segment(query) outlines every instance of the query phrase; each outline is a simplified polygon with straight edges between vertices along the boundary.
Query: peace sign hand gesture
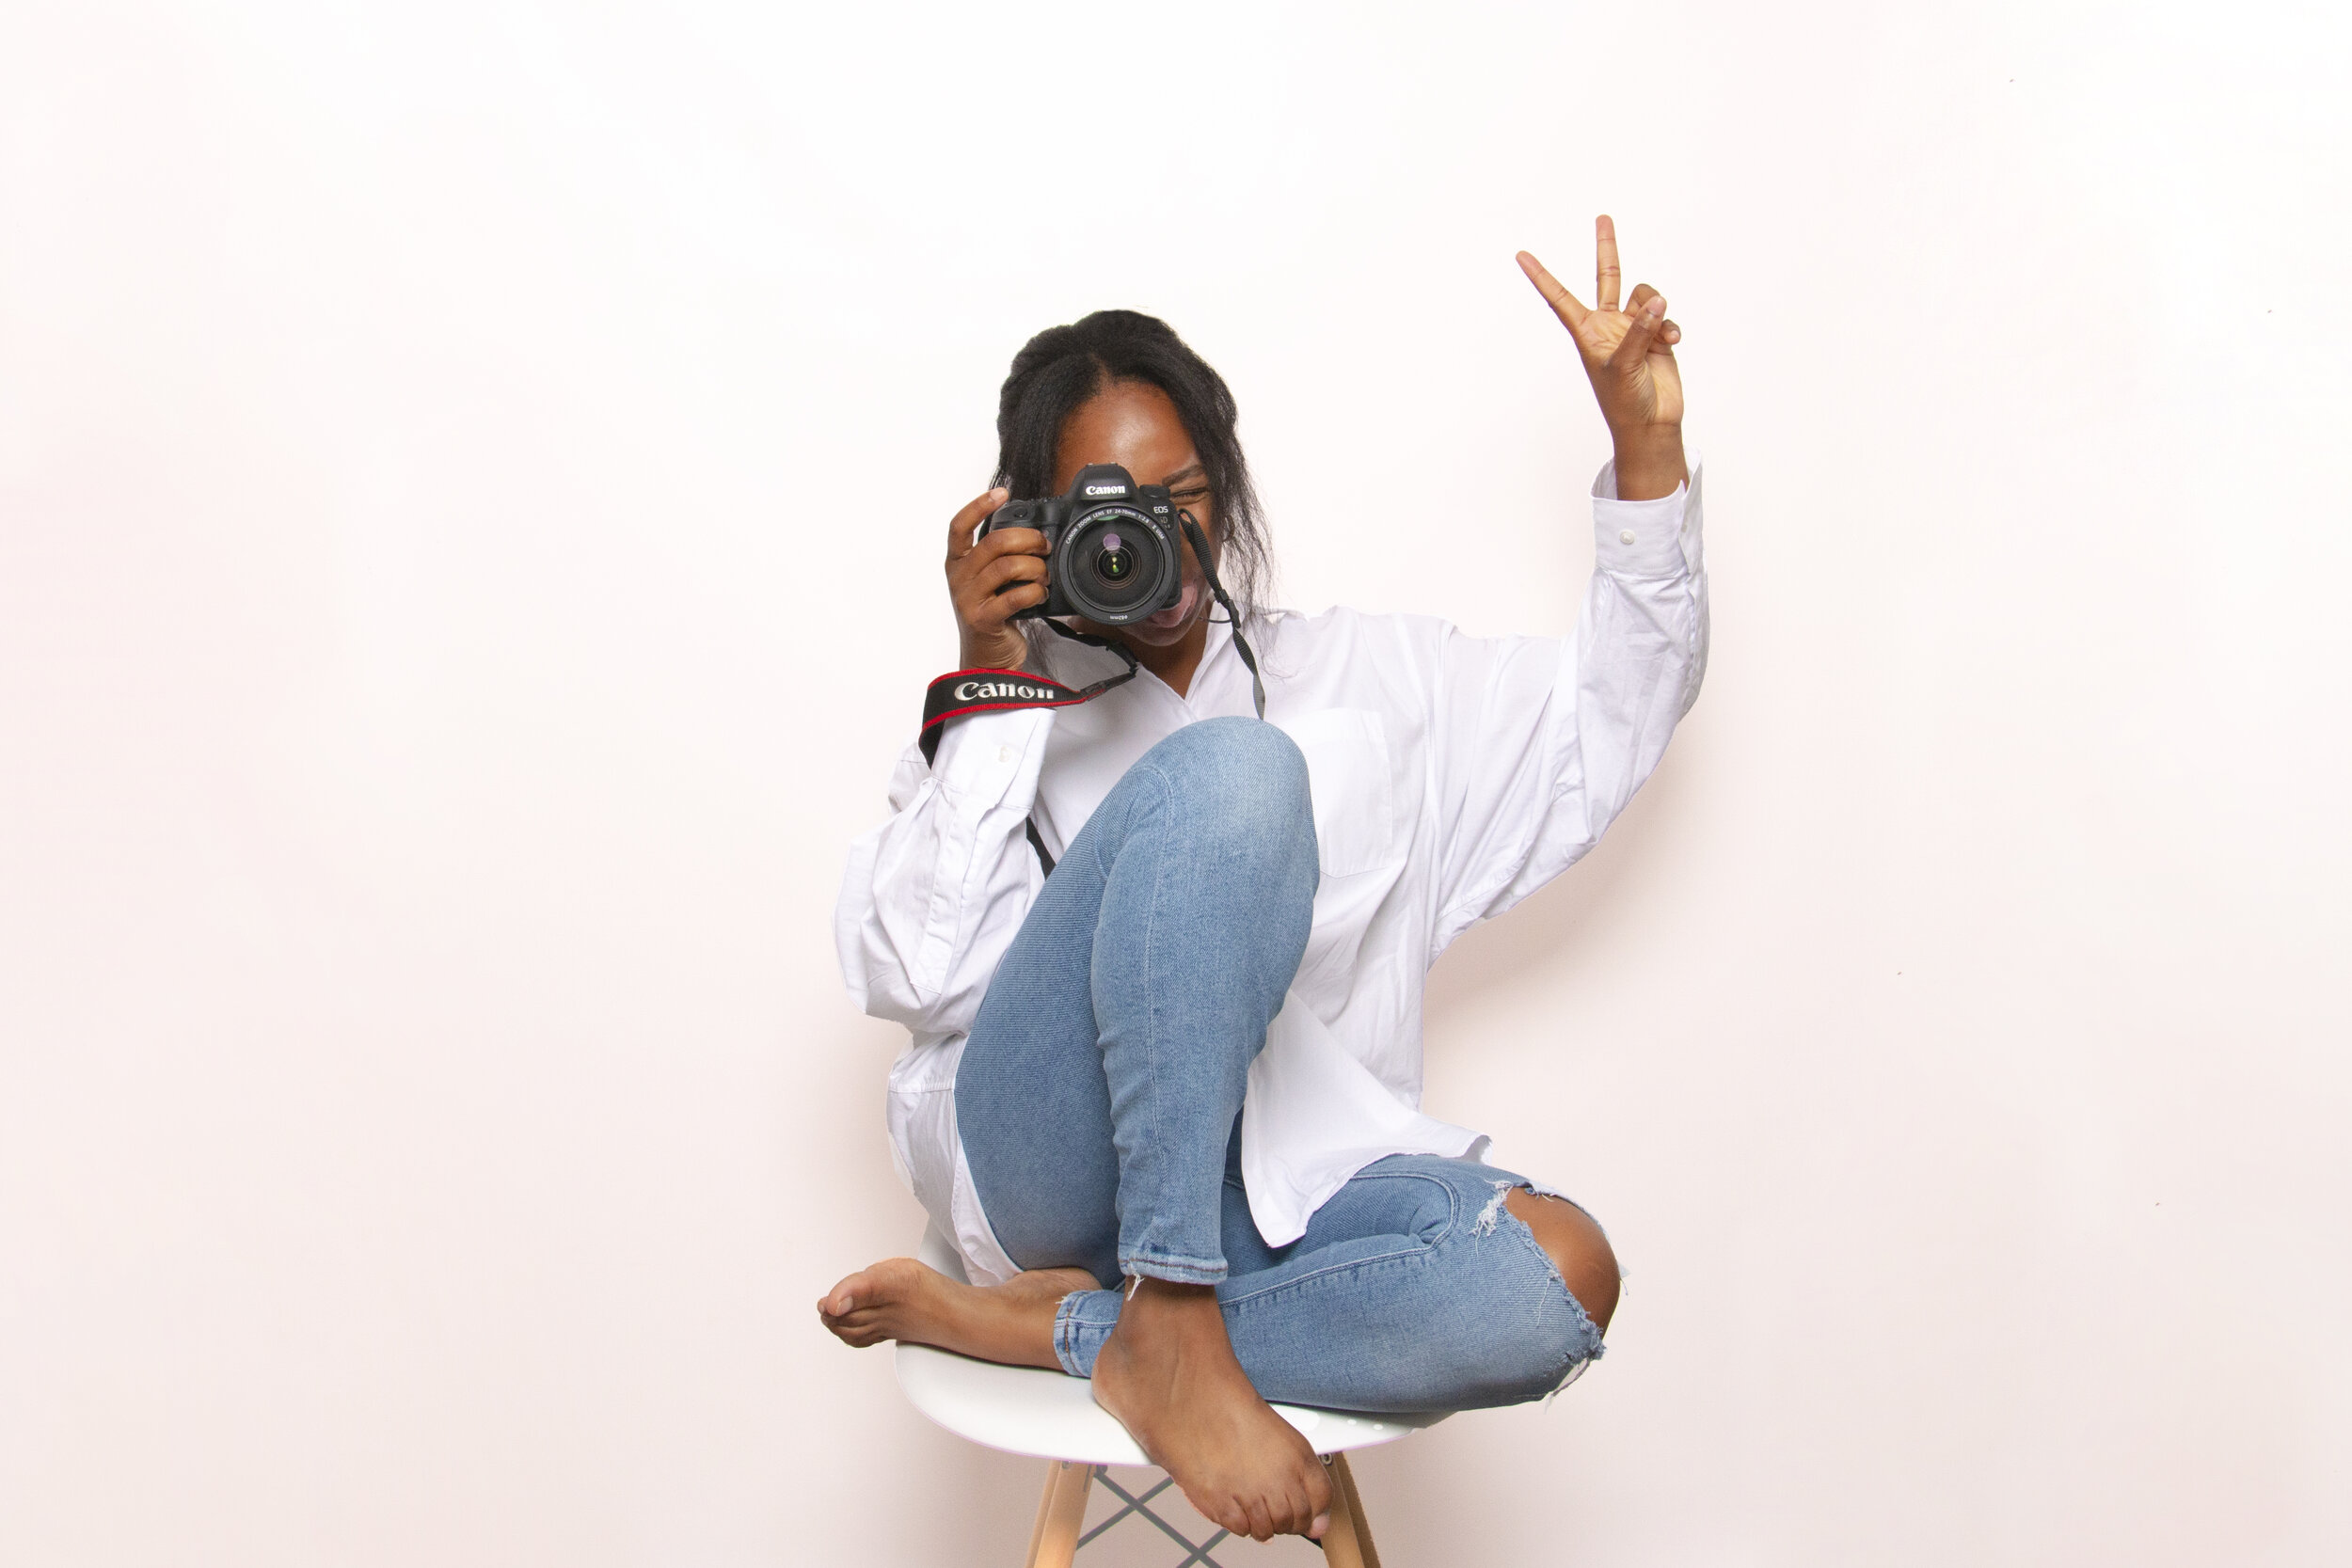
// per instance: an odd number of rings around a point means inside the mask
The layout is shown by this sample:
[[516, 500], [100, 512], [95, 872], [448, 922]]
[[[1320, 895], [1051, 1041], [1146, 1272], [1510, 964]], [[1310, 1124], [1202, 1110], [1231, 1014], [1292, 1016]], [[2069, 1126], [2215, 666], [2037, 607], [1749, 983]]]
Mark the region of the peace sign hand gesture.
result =
[[1672, 346], [1681, 340], [1680, 327], [1665, 317], [1665, 298], [1645, 282], [1635, 287], [1629, 310], [1620, 308], [1621, 273], [1613, 220], [1605, 214], [1597, 218], [1597, 304], [1589, 310], [1529, 252], [1518, 252], [1518, 263], [1575, 340], [1587, 374], [1616, 445], [1619, 496], [1631, 499], [1668, 495], [1687, 477], [1680, 439], [1684, 394]]

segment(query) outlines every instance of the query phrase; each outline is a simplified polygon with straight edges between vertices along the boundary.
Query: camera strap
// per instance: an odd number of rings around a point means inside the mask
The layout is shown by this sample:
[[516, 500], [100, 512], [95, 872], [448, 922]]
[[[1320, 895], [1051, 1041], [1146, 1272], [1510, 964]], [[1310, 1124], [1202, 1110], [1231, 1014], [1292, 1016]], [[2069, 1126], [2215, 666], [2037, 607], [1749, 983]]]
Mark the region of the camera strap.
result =
[[1241, 618], [1211, 563], [1213, 557], [1200, 525], [1188, 510], [1179, 509], [1177, 515], [1196, 555], [1215, 601], [1225, 612], [1235, 649], [1251, 677], [1256, 716], [1263, 721], [1265, 714], [1265, 694], [1257, 660], [1244, 632]]
[[1125, 662], [1125, 671], [1077, 689], [1044, 677], [1019, 671], [978, 669], [956, 671], [931, 681], [927, 693], [918, 745], [927, 765], [933, 763], [947, 721], [976, 712], [1065, 706], [1082, 703], [1135, 678], [1140, 663], [1131, 650], [1109, 640], [1076, 631], [1048, 618], [1041, 623], [1066, 639], [1112, 652]]

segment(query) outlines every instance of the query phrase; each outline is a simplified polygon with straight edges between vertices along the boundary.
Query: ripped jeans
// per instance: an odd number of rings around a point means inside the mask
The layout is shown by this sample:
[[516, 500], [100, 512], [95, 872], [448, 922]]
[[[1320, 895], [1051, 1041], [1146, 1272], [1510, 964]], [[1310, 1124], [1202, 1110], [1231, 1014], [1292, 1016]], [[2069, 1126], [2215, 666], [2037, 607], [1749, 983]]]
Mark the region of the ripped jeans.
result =
[[1122, 1275], [1214, 1284], [1240, 1365], [1266, 1399], [1333, 1408], [1398, 1412], [1494, 1407], [1546, 1396], [1603, 1352], [1598, 1331], [1527, 1227], [1502, 1200], [1525, 1179], [1472, 1161], [1398, 1154], [1370, 1164], [1316, 1212], [1299, 1240], [1269, 1247], [1253, 1224], [1240, 1175], [1239, 1116], [1248, 1069], [1304, 953], [1318, 871], [1305, 760], [1280, 729], [1250, 719], [1216, 719], [1167, 736], [1129, 769], [1066, 849], [997, 971], [962, 1052], [955, 1087], [959, 1132], [978, 1201], [1006, 1253], [1023, 1269], [1083, 1266], [1106, 1288], [1065, 1296], [1054, 1330], [1064, 1370], [1085, 1377], [1120, 1314]]

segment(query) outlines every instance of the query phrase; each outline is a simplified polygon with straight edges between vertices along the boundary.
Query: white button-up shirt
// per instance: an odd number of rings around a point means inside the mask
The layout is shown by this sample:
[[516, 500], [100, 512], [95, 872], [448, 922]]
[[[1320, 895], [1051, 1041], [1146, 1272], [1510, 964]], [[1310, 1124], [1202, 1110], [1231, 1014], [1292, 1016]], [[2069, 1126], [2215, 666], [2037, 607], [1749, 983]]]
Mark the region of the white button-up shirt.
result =
[[[1470, 638], [1440, 619], [1398, 615], [1268, 613], [1250, 627], [1266, 690], [1265, 718], [1294, 737], [1308, 762], [1321, 872], [1306, 955], [1249, 1076], [1243, 1114], [1244, 1178], [1254, 1220], [1271, 1245], [1295, 1240], [1315, 1210], [1365, 1164], [1393, 1152], [1482, 1155], [1485, 1137], [1420, 1114], [1424, 975], [1440, 952], [1472, 925], [1506, 911], [1585, 854], [1650, 773], [1701, 684], [1708, 635], [1698, 468], [1687, 486], [1660, 500], [1619, 501], [1608, 467], [1594, 485], [1597, 564], [1573, 639]], [[901, 1173], [977, 1281], [1000, 1281], [1016, 1273], [977, 1204], [956, 1130], [952, 1084], [963, 1042], [995, 969], [1044, 880], [1025, 824], [1057, 858], [1127, 768], [1159, 739], [1200, 719], [1253, 713], [1249, 676], [1219, 624], [1184, 696], [1148, 673], [1080, 706], [972, 715], [950, 724], [930, 767], [910, 745], [890, 782], [890, 818], [854, 844], [836, 911], [836, 939], [848, 990], [867, 1013], [902, 1022], [914, 1037], [891, 1075], [887, 1123]], [[1047, 636], [1033, 641], [1037, 669], [1079, 687], [1117, 669], [1109, 655]]]

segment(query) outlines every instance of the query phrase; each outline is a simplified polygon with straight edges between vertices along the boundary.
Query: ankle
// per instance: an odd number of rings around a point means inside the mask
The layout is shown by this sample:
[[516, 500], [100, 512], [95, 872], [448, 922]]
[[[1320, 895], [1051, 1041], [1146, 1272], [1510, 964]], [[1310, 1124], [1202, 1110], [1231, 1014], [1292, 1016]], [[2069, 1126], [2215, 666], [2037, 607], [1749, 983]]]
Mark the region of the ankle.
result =
[[1214, 1287], [1144, 1278], [1132, 1280], [1109, 1339], [1125, 1350], [1155, 1355], [1187, 1346], [1200, 1349], [1227, 1347], [1227, 1330]]
[[1214, 1301], [1216, 1289], [1214, 1285], [1168, 1280], [1151, 1276], [1129, 1276], [1126, 1291], [1129, 1302], [1148, 1301], [1155, 1305]]
[[1140, 1276], [1130, 1279], [1120, 1315], [1121, 1323], [1135, 1319], [1138, 1323], [1172, 1323], [1201, 1319], [1222, 1321], [1214, 1286], [1178, 1282]]

